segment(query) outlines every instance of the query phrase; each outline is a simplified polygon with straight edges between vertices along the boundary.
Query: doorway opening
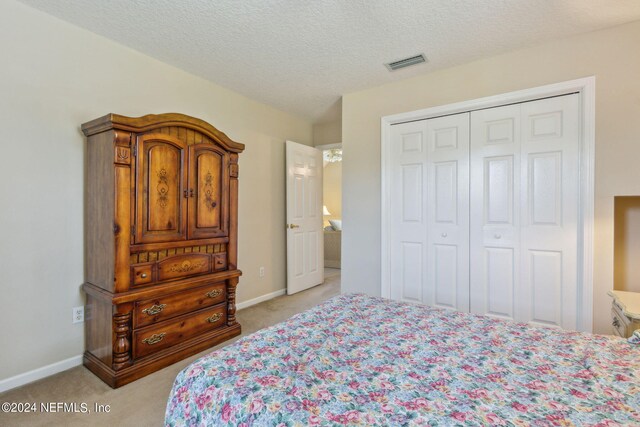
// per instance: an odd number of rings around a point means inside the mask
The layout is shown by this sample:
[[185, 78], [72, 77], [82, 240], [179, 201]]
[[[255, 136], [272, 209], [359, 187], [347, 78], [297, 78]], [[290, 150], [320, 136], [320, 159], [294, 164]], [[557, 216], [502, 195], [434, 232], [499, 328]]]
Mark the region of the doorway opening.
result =
[[342, 226], [342, 148], [340, 143], [315, 147], [322, 150], [323, 154], [323, 214], [324, 254], [325, 276], [326, 280], [340, 280], [341, 258]]

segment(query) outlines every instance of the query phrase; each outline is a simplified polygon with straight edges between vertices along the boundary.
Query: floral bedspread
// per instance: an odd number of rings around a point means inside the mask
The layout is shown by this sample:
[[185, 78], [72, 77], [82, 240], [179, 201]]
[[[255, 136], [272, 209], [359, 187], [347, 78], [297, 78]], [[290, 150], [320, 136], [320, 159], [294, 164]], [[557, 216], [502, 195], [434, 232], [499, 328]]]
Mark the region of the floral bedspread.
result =
[[257, 332], [196, 361], [177, 376], [167, 406], [165, 424], [169, 426], [312, 426], [316, 425], [517, 426], [640, 426], [640, 348], [618, 338], [541, 328], [484, 317], [358, 295], [341, 295], [284, 322]]

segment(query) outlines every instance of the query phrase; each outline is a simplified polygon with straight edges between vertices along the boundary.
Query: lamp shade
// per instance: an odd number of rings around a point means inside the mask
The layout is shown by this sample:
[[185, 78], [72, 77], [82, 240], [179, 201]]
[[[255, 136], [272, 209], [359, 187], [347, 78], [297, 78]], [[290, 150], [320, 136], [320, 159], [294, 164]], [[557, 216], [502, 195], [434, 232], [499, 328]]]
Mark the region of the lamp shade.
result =
[[326, 206], [327, 205], [323, 205], [323, 214], [324, 216], [328, 216], [332, 214], [328, 211], [328, 210]]

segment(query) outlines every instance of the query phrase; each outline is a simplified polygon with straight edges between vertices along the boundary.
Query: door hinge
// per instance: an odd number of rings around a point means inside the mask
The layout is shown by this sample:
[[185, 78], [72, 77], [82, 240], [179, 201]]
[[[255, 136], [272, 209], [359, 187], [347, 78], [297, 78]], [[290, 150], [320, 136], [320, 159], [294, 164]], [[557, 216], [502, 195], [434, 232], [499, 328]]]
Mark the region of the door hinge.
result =
[[135, 225], [131, 225], [131, 235], [134, 236], [135, 234]]
[[137, 145], [133, 145], [132, 143], [132, 155], [133, 157], [137, 157]]

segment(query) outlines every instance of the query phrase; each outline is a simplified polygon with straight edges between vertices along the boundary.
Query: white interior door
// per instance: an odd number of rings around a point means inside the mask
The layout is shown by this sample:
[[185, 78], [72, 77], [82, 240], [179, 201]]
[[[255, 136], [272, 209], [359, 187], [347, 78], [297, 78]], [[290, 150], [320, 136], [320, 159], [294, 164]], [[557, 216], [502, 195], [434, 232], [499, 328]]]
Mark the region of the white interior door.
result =
[[287, 175], [286, 179], [287, 255], [287, 293], [292, 294], [309, 288], [324, 282], [324, 249], [322, 203], [322, 152], [318, 149], [286, 140], [286, 165]]
[[468, 187], [469, 114], [465, 113], [456, 115], [396, 125], [392, 127], [393, 146], [391, 159], [393, 172], [391, 178], [391, 271], [397, 285], [391, 288], [391, 297], [400, 300], [420, 302], [440, 307], [468, 311], [469, 301], [468, 255], [469, 251], [468, 230], [469, 220]]
[[471, 312], [541, 325], [575, 329], [577, 325], [577, 273], [579, 182], [579, 95], [575, 94], [471, 112], [471, 261], [470, 266]]

